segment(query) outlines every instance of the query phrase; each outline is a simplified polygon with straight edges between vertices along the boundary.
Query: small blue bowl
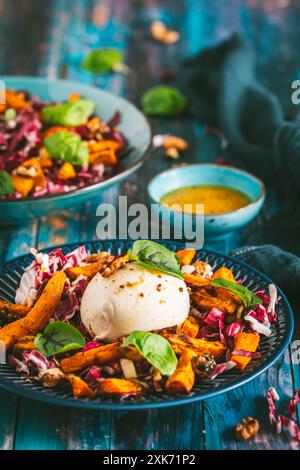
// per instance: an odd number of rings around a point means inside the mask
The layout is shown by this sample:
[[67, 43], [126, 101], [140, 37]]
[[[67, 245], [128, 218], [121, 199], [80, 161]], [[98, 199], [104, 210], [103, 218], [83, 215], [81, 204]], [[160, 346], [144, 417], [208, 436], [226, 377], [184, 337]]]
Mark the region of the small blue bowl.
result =
[[[200, 217], [204, 219], [204, 235], [205, 239], [217, 239], [227, 236], [232, 232], [240, 229], [254, 219], [261, 209], [265, 198], [265, 187], [261, 180], [247, 172], [230, 166], [226, 166], [215, 164], [196, 164], [177, 168], [163, 172], [152, 179], [148, 187], [148, 192], [151, 202], [160, 204], [159, 209], [162, 218], [162, 222], [168, 223], [170, 221], [173, 226], [183, 223], [183, 219], [171, 209], [160, 203], [162, 197], [169, 192], [186, 186], [209, 185], [215, 185], [233, 188], [242, 191], [252, 200], [248, 205], [237, 210], [220, 214], [203, 215], [196, 215], [183, 213], [184, 223], [189, 220], [193, 227], [202, 226], [199, 222], [196, 226], [196, 218]], [[179, 231], [182, 228], [177, 227]]]
[[92, 99], [96, 104], [96, 113], [104, 120], [109, 120], [117, 110], [121, 113], [121, 121], [118, 127], [127, 139], [129, 152], [127, 156], [122, 160], [122, 168], [103, 181], [64, 193], [28, 198], [0, 200], [0, 224], [20, 223], [27, 219], [37, 218], [48, 214], [54, 211], [64, 209], [87, 200], [93, 197], [99, 198], [100, 203], [106, 190], [111, 186], [121, 181], [139, 168], [142, 164], [151, 146], [151, 131], [149, 123], [141, 111], [125, 99], [107, 91], [91, 86], [65, 80], [50, 80], [46, 78], [18, 76], [1, 76], [1, 80], [5, 83], [6, 87], [18, 90], [27, 90], [32, 94], [38, 96], [41, 100], [58, 101], [66, 100], [71, 93], [78, 92], [83, 97]]

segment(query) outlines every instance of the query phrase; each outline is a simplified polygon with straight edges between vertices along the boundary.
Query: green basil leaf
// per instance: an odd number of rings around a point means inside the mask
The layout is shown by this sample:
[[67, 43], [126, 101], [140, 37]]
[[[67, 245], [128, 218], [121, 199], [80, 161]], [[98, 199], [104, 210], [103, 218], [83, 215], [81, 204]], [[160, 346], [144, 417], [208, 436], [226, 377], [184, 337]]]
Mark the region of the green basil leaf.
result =
[[73, 326], [61, 321], [49, 323], [44, 330], [44, 332], [36, 335], [34, 342], [38, 350], [47, 357], [50, 357], [54, 355], [64, 353], [66, 352], [83, 348], [85, 346], [85, 342], [84, 338], [80, 332]]
[[90, 116], [94, 113], [95, 109], [95, 104], [92, 100], [86, 99], [80, 99], [72, 101], [51, 106], [44, 107], [42, 113], [43, 117], [43, 121], [48, 124], [54, 125], [69, 126], [78, 126], [85, 123]]
[[160, 335], [148, 332], [140, 331], [133, 331], [126, 339], [122, 346], [125, 347], [131, 344], [135, 346], [141, 355], [163, 375], [172, 375], [176, 368], [178, 360], [169, 342]]
[[216, 287], [220, 287], [230, 291], [238, 296], [241, 300], [246, 308], [250, 308], [254, 306], [262, 303], [262, 300], [251, 291], [247, 288], [241, 285], [231, 281], [219, 278], [212, 281], [210, 284]]
[[184, 111], [187, 105], [186, 99], [179, 90], [173, 87], [167, 86], [156, 86], [147, 91], [141, 98], [141, 104], [143, 112], [148, 115], [177, 115]]
[[49, 153], [53, 159], [56, 159], [73, 163], [75, 165], [83, 165], [88, 163], [88, 150], [86, 146], [78, 135], [71, 132], [65, 131], [60, 131], [44, 139], [44, 144], [46, 149]]
[[149, 269], [155, 269], [160, 271], [174, 276], [180, 279], [184, 278], [180, 268], [180, 263], [175, 253], [171, 251], [159, 244], [155, 242], [148, 240], [138, 240], [134, 242], [131, 252], [130, 252], [132, 260], [137, 262], [145, 267]]
[[12, 183], [12, 179], [9, 173], [3, 170], [0, 170], [0, 196], [5, 195], [13, 194], [15, 191]]
[[110, 48], [98, 48], [100, 49], [95, 49], [89, 52], [81, 63], [81, 67], [86, 70], [94, 74], [109, 73], [116, 71], [122, 71], [123, 68], [126, 67], [123, 63], [123, 57], [122, 52], [116, 49]]

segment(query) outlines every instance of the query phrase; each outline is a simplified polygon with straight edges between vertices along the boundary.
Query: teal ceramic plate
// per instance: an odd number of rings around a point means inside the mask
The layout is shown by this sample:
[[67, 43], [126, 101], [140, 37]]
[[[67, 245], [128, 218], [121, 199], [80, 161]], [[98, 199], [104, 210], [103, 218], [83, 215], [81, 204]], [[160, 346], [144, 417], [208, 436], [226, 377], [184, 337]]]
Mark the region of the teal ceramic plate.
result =
[[46, 215], [55, 210], [59, 210], [84, 201], [92, 197], [99, 197], [99, 201], [104, 192], [108, 187], [121, 181], [139, 168], [142, 164], [150, 148], [151, 142], [151, 130], [148, 122], [143, 113], [127, 100], [114, 94], [98, 88], [74, 82], [63, 80], [50, 80], [45, 78], [4, 76], [0, 79], [4, 81], [7, 88], [27, 90], [43, 100], [58, 101], [65, 100], [71, 93], [78, 92], [84, 97], [92, 99], [96, 104], [96, 113], [104, 120], [109, 120], [117, 110], [121, 113], [121, 121], [119, 128], [128, 141], [129, 154], [122, 161], [122, 166], [119, 171], [103, 181], [75, 190], [66, 193], [24, 198], [18, 200], [0, 201], [0, 224], [8, 224], [14, 222], [18, 222]]
[[[121, 400], [110, 397], [93, 399], [74, 399], [67, 391], [47, 389], [38, 383], [32, 383], [21, 378], [19, 374], [7, 365], [0, 365], [0, 387], [19, 395], [56, 405], [89, 409], [125, 410], [155, 408], [187, 404], [204, 399], [210, 398], [238, 387], [255, 378], [268, 369], [285, 351], [291, 339], [293, 328], [293, 315], [287, 299], [282, 292], [278, 289], [281, 299], [277, 304], [278, 321], [272, 328], [272, 335], [268, 338], [262, 337], [260, 347], [261, 356], [253, 359], [243, 372], [233, 369], [219, 376], [215, 380], [196, 384], [189, 395], [172, 395], [165, 392], [160, 394], [148, 394], [147, 396], [131, 397]], [[243, 280], [244, 285], [254, 290], [265, 289], [272, 281], [257, 270], [246, 264], [229, 256], [206, 250], [197, 251], [197, 258], [208, 262], [215, 269], [221, 266], [225, 266], [233, 270], [236, 277]], [[31, 263], [32, 259], [31, 255], [25, 255], [9, 262], [3, 267], [0, 273], [0, 298], [10, 301], [14, 301], [15, 293], [20, 281], [21, 276], [26, 266]], [[131, 246], [132, 242], [128, 240], [112, 240], [104, 241], [82, 242], [88, 250], [95, 252], [105, 250], [115, 254], [127, 251]], [[183, 244], [170, 242], [162, 242], [165, 246], [174, 251], [183, 248]], [[72, 251], [80, 245], [70, 244], [63, 247], [65, 253]]]

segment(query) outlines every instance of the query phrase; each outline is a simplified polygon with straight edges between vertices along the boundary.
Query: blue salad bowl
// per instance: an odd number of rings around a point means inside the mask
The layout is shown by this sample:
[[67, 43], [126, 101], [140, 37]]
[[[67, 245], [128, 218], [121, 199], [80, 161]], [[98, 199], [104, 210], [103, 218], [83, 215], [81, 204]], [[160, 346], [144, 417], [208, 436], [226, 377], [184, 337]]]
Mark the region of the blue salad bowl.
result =
[[6, 87], [18, 90], [26, 90], [43, 100], [60, 102], [67, 99], [71, 93], [75, 92], [86, 98], [92, 99], [96, 105], [96, 113], [104, 120], [109, 120], [117, 110], [121, 115], [121, 121], [118, 127], [127, 139], [129, 153], [122, 160], [121, 168], [103, 181], [64, 193], [57, 194], [6, 200], [0, 200], [0, 224], [20, 223], [27, 219], [37, 218], [58, 210], [64, 209], [92, 198], [98, 197], [100, 202], [106, 190], [127, 177], [141, 166], [151, 146], [151, 128], [143, 113], [127, 100], [121, 97], [104, 90], [75, 82], [63, 80], [50, 80], [46, 78], [13, 76], [0, 77]]
[[[169, 223], [177, 229], [177, 234], [182, 228], [178, 224], [190, 224], [194, 230], [201, 227], [203, 231], [203, 235], [205, 239], [216, 239], [225, 237], [234, 231], [240, 229], [254, 219], [261, 209], [263, 205], [265, 197], [265, 187], [261, 180], [246, 171], [229, 166], [214, 164], [194, 164], [169, 170], [161, 173], [152, 179], [148, 187], [148, 193], [151, 203], [159, 204], [156, 211], [160, 213], [162, 223]], [[232, 188], [243, 192], [250, 198], [251, 202], [246, 206], [234, 211], [220, 214], [198, 215], [190, 214], [186, 213], [180, 214], [167, 206], [160, 203], [162, 197], [169, 192], [181, 188], [189, 186], [197, 186], [199, 185], [214, 185]]]
[[[0, 364], [0, 387], [12, 394], [12, 392], [27, 398], [39, 400], [55, 406], [59, 405], [83, 409], [125, 411], [159, 408], [189, 404], [202, 400], [212, 398], [241, 386], [254, 379], [264, 372], [275, 363], [287, 348], [292, 336], [294, 323], [292, 310], [283, 292], [278, 288], [280, 299], [276, 307], [278, 322], [271, 325], [272, 333], [269, 337], [261, 335], [259, 356], [253, 358], [244, 370], [233, 368], [211, 380], [197, 382], [189, 394], [180, 393], [172, 394], [163, 391], [159, 393], [151, 389], [146, 395], [132, 395], [120, 399], [112, 395], [102, 396], [93, 399], [82, 397], [73, 397], [68, 389], [44, 388], [40, 382], [26, 380], [8, 364]], [[236, 277], [243, 280], [243, 285], [254, 291], [265, 289], [273, 282], [266, 276], [254, 268], [240, 260], [211, 250], [202, 249], [196, 251], [196, 259], [210, 264], [214, 270], [223, 266], [231, 269]], [[0, 271], [0, 298], [10, 302], [14, 302], [16, 290], [20, 284], [20, 279], [25, 269], [32, 261], [32, 255], [25, 255], [8, 262]], [[125, 253], [132, 248], [132, 240], [124, 240], [112, 239], [103, 241], [99, 240], [81, 243], [91, 252], [107, 251], [113, 254]], [[172, 251], [177, 251], [185, 248], [185, 244], [168, 241], [159, 241], [167, 248]], [[79, 246], [78, 242], [74, 244], [68, 244], [61, 247], [64, 253], [69, 253]], [[52, 251], [53, 247], [43, 251]]]

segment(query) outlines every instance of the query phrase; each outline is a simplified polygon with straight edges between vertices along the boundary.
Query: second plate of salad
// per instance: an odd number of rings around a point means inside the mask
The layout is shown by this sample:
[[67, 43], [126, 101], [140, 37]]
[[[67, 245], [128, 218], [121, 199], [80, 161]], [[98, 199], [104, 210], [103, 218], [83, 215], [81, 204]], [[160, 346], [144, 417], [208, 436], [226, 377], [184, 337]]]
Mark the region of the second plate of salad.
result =
[[89, 86], [67, 81], [28, 77], [2, 77], [5, 87], [5, 103], [0, 105], [0, 203], [1, 211], [0, 222], [7, 222], [41, 216], [55, 209], [61, 209], [95, 195], [99, 195], [103, 189], [123, 179], [140, 166], [150, 146], [151, 132], [147, 120], [141, 112], [126, 100], [106, 91]]

